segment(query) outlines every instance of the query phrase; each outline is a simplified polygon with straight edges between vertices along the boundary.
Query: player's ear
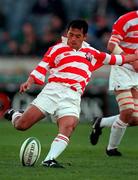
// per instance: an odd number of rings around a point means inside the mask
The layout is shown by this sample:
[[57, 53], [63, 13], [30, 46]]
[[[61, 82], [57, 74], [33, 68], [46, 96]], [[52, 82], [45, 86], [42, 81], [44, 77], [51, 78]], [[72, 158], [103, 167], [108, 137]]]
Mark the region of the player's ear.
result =
[[84, 34], [84, 40], [88, 39], [87, 38], [87, 34]]

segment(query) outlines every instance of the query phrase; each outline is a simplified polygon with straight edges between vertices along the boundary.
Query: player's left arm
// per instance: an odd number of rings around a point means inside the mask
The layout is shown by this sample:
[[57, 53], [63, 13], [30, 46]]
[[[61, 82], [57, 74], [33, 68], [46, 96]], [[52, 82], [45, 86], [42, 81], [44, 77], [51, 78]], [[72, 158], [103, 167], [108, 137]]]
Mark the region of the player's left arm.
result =
[[100, 64], [102, 61], [103, 65], [121, 65], [127, 63], [133, 62], [138, 60], [138, 49], [135, 53], [135, 54], [122, 55], [118, 55], [110, 54], [103, 52], [96, 52], [94, 56]]

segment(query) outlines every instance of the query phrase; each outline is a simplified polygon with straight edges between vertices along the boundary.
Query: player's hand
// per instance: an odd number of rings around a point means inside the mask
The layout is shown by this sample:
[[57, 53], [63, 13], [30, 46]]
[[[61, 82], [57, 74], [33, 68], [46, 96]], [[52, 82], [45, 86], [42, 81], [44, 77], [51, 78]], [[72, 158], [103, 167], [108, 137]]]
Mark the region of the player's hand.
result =
[[134, 70], [137, 72], [138, 72], [138, 60], [136, 61], [135, 61], [132, 63], [130, 64], [132, 65]]
[[135, 54], [138, 60], [138, 48], [135, 52]]
[[26, 91], [30, 89], [31, 85], [30, 83], [26, 81], [26, 82], [21, 84], [20, 87], [19, 93], [20, 91], [20, 93], [24, 93]]
[[[132, 63], [131, 64], [136, 72], [138, 72], [138, 60], [137, 61], [135, 61]], [[137, 58], [138, 59], [138, 48], [135, 52], [135, 54]]]
[[21, 84], [20, 87], [19, 93], [20, 91], [20, 93], [24, 93], [25, 91], [29, 90], [34, 82], [34, 79], [30, 76], [27, 81]]

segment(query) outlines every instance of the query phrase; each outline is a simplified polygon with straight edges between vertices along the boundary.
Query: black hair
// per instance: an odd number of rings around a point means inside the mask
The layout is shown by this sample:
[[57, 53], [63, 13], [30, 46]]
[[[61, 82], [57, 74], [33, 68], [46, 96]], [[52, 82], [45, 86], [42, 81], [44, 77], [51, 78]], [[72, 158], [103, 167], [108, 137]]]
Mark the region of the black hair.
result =
[[74, 20], [69, 23], [67, 27], [67, 31], [68, 30], [71, 28], [76, 28], [81, 30], [82, 28], [83, 30], [83, 34], [87, 34], [88, 30], [88, 24], [85, 20], [77, 19], [78, 20]]

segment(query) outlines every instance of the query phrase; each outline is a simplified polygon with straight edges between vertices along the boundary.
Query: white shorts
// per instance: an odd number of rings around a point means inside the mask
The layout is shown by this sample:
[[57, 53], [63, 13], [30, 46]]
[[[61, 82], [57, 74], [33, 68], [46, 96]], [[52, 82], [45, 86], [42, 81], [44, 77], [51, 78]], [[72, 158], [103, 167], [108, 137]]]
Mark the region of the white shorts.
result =
[[111, 69], [109, 80], [109, 90], [122, 90], [131, 89], [132, 87], [134, 88], [138, 88], [138, 73], [137, 73], [126, 68], [121, 66], [112, 66]]
[[45, 115], [47, 111], [49, 113], [52, 115], [54, 115], [54, 119], [56, 119], [60, 118], [64, 116], [75, 116], [78, 118], [79, 118], [80, 112], [80, 103], [81, 95], [77, 92], [64, 85], [57, 83], [51, 82], [53, 83], [48, 83], [39, 94], [33, 101], [31, 104], [36, 105], [34, 106], [38, 107]]

